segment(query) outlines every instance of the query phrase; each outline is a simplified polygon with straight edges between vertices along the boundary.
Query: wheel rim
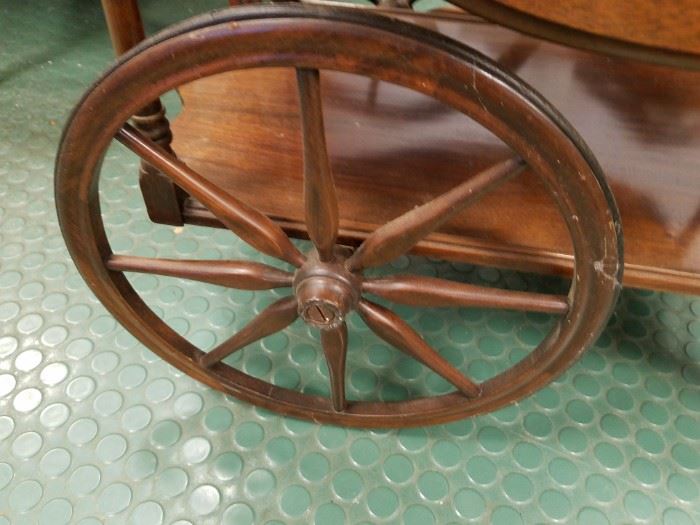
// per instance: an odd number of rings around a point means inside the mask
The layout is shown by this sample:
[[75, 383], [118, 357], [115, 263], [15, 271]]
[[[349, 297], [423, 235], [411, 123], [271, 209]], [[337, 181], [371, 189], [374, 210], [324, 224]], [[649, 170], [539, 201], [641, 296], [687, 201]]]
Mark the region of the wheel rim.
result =
[[[478, 53], [443, 37], [406, 24], [345, 10], [286, 6], [225, 10], [214, 17], [193, 21], [147, 41], [99, 80], [78, 105], [65, 131], [56, 166], [56, 197], [60, 222], [70, 253], [92, 290], [118, 320], [142, 342], [172, 364], [206, 384], [272, 410], [299, 417], [364, 427], [411, 426], [443, 422], [496, 409], [530, 394], [562, 372], [600, 333], [617, 296], [622, 268], [619, 223], [613, 201], [588, 150], [563, 119], [525, 85], [507, 75]], [[415, 337], [410, 328], [380, 306], [358, 297], [365, 291], [395, 300], [405, 289], [429, 302], [431, 282], [404, 279], [368, 281], [360, 277], [362, 268], [387, 261], [407, 247], [393, 241], [397, 232], [418, 234], [442, 218], [450, 205], [468, 203], [475, 179], [488, 189], [519, 169], [521, 161], [511, 159], [466, 181], [440, 205], [403, 219], [397, 228], [379, 228], [348, 260], [336, 250], [337, 206], [325, 147], [317, 70], [339, 70], [371, 76], [428, 94], [462, 112], [492, 131], [515, 151], [553, 190], [573, 242], [576, 266], [564, 316], [537, 348], [513, 367], [479, 385], [453, 375], [438, 354]], [[282, 237], [268, 218], [223, 196], [204, 197], [211, 211], [241, 205], [229, 227], [254, 246], [299, 268], [293, 278], [258, 264], [201, 269], [257, 289], [292, 285], [295, 294], [274, 304], [257, 324], [236, 334], [220, 354], [290, 323], [300, 314], [310, 323], [321, 327], [323, 348], [332, 376], [332, 400], [278, 387], [243, 373], [202, 352], [170, 328], [147, 307], [122, 273], [136, 268], [138, 260], [113, 257], [101, 219], [98, 191], [98, 174], [104, 152], [114, 136], [152, 163], [165, 162], [166, 172], [181, 169], [153, 156], [154, 146], [123, 123], [141, 107], [170, 89], [199, 77], [237, 68], [295, 66], [298, 75], [305, 141], [305, 197], [309, 234], [317, 249], [308, 259]], [[343, 379], [347, 333], [342, 316], [356, 308], [367, 324], [384, 339], [425, 363], [461, 390], [440, 396], [389, 403], [360, 401], [346, 404], [338, 384]], [[183, 179], [190, 193], [209, 190], [186, 172]], [[547, 297], [537, 307], [561, 310], [561, 302]], [[457, 295], [463, 298], [471, 290], [459, 289]], [[158, 273], [169, 276], [167, 268], [158, 267]]]

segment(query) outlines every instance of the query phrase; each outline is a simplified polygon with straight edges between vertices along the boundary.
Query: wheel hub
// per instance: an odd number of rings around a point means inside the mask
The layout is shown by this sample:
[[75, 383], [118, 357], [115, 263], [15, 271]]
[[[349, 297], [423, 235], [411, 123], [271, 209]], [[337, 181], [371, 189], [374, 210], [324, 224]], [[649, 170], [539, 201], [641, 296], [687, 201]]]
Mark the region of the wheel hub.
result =
[[317, 254], [314, 252], [309, 255], [305, 264], [297, 270], [294, 280], [294, 293], [297, 298], [299, 314], [306, 323], [322, 329], [329, 329], [338, 327], [345, 320], [346, 314], [356, 306], [360, 296], [360, 277], [346, 270], [339, 258], [330, 262], [320, 261]]

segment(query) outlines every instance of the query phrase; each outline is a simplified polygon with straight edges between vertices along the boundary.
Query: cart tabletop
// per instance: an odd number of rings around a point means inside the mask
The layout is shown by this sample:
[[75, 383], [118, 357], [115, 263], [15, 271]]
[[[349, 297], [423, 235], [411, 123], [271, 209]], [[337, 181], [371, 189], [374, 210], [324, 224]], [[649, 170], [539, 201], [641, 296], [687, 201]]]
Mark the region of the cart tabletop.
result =
[[629, 0], [621, 1], [599, 0], [568, 0], [555, 2], [548, 0], [450, 0], [455, 5], [504, 26], [538, 37], [575, 47], [602, 52], [607, 54], [634, 58], [691, 69], [700, 69], [700, 4], [695, 0]]

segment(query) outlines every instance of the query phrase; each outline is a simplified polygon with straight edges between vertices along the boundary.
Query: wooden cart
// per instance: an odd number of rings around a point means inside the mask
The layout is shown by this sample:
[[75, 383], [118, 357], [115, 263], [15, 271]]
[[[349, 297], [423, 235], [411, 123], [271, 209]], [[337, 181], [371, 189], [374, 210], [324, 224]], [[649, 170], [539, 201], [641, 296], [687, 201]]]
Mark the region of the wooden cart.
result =
[[[119, 61], [83, 97], [66, 127], [55, 170], [57, 203], [63, 233], [76, 264], [96, 295], [124, 326], [160, 356], [202, 382], [246, 400], [289, 415], [355, 426], [408, 426], [442, 422], [492, 410], [527, 396], [557, 376], [598, 337], [613, 309], [621, 284], [680, 292], [700, 293], [700, 23], [700, 9], [691, 0], [656, 2], [641, 0], [616, 4], [600, 0], [552, 3], [515, 0], [453, 0], [460, 9], [422, 14], [392, 7], [357, 8], [303, 4], [246, 5], [195, 18], [144, 41], [136, 1], [102, 0]], [[290, 271], [247, 261], [178, 261], [113, 254], [103, 227], [97, 190], [101, 160], [113, 137], [142, 158], [141, 188], [149, 215], [154, 222], [227, 227], [259, 251], [288, 263]], [[528, 356], [480, 384], [465, 376], [391, 310], [367, 299], [367, 294], [409, 306], [489, 307], [541, 312], [560, 316], [551, 332]], [[239, 332], [207, 354], [192, 345], [155, 315], [132, 288], [123, 272], [155, 273], [250, 290], [290, 287], [293, 293], [271, 305]], [[456, 387], [452, 394], [387, 403], [345, 400], [346, 315], [354, 309], [382, 339], [430, 368]], [[286, 327], [298, 317], [319, 330], [330, 377], [331, 395], [327, 398], [281, 388], [229, 366], [222, 359], [253, 342]], [[408, 252], [571, 277], [569, 295], [520, 292], [412, 275], [368, 278], [362, 272]], [[157, 97], [176, 88], [185, 107], [171, 128]], [[309, 238], [314, 248], [304, 255], [287, 235]]]

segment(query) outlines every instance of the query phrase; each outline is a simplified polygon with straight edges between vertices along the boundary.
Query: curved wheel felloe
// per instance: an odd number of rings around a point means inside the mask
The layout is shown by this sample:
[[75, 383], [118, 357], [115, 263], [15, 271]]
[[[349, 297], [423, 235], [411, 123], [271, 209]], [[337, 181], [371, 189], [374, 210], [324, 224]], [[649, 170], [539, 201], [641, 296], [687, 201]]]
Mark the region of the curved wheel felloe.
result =
[[[65, 131], [56, 166], [56, 195], [61, 226], [74, 261], [97, 296], [122, 324], [161, 357], [207, 385], [273, 410], [298, 417], [362, 427], [394, 427], [439, 423], [493, 410], [530, 394], [561, 373], [600, 333], [618, 294], [621, 268], [621, 242], [616, 208], [593, 157], [571, 127], [531, 89], [476, 52], [442, 36], [407, 24], [351, 10], [278, 5], [236, 8], [201, 17], [157, 35], [124, 57], [91, 88], [77, 107]], [[482, 172], [470, 174], [455, 188], [377, 228], [355, 251], [337, 245], [339, 222], [338, 200], [325, 139], [321, 90], [323, 69], [366, 75], [427, 94], [472, 118], [503, 140], [512, 150], [512, 155]], [[303, 194], [307, 229], [314, 248], [303, 254], [274, 221], [218, 187], [126, 123], [143, 104], [184, 83], [221, 72], [255, 67], [287, 67], [296, 69], [303, 142]], [[453, 216], [527, 167], [539, 174], [556, 200], [571, 237], [576, 265], [568, 296], [511, 291], [407, 274], [368, 279], [363, 271], [389, 262], [403, 254]], [[256, 262], [223, 260], [201, 261], [148, 258], [112, 253], [101, 218], [98, 189], [100, 163], [113, 138], [163, 173], [212, 212], [226, 227], [260, 252], [290, 264], [295, 270], [289, 272]], [[525, 359], [480, 384], [455, 367], [393, 311], [368, 299], [367, 293], [400, 304], [423, 307], [487, 307], [557, 314], [559, 320], [549, 335]], [[289, 288], [291, 292], [262, 311], [249, 324], [206, 354], [176, 333], [146, 306], [123, 273], [138, 272], [190, 279], [238, 289], [255, 290]], [[451, 394], [386, 403], [348, 400], [345, 385], [348, 332], [346, 317], [355, 310], [371, 330], [390, 345], [428, 367], [455, 387]], [[330, 397], [315, 396], [273, 385], [227, 365], [223, 359], [253, 342], [285, 328], [298, 318], [320, 331], [320, 341], [329, 372]]]

